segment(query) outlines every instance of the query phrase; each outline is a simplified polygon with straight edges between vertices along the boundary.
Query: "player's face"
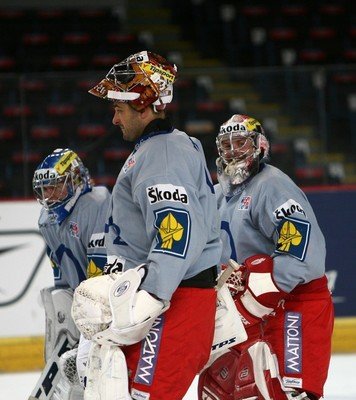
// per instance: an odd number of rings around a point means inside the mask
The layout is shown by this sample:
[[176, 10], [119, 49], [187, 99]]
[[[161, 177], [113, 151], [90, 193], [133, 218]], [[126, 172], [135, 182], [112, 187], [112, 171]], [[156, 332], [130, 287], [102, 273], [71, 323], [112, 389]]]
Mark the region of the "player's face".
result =
[[42, 186], [44, 187], [42, 189], [43, 193], [43, 197], [46, 201], [49, 206], [63, 200], [67, 197], [68, 193], [67, 187], [65, 183], [64, 182], [59, 182], [55, 185]]
[[126, 103], [120, 102], [116, 102], [114, 105], [114, 114], [112, 122], [113, 124], [118, 126], [121, 128], [123, 135], [123, 139], [131, 142], [136, 141], [140, 137], [142, 133], [144, 128], [144, 124], [140, 116], [140, 112], [135, 110]]
[[254, 143], [252, 138], [248, 137], [234, 136], [235, 135], [225, 134], [219, 141], [219, 151], [224, 160], [228, 162], [234, 159], [237, 160], [242, 160], [252, 155], [254, 151]]

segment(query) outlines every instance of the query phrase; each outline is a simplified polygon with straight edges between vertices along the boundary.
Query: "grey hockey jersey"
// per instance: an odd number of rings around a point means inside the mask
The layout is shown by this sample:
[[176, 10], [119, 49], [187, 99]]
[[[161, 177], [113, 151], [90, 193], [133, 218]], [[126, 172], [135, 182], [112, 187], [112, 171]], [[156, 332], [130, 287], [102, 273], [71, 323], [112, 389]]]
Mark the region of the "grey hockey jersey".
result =
[[219, 238], [219, 220], [214, 189], [206, 164], [204, 153], [200, 141], [174, 128], [175, 130], [154, 132], [142, 137], [124, 164], [113, 189], [108, 221], [106, 240], [108, 259], [119, 257], [125, 270], [143, 263], [148, 264], [148, 273], [141, 287], [162, 299], [169, 300], [181, 281], [192, 277], [218, 263], [221, 253], [221, 246]]
[[278, 286], [288, 293], [298, 284], [306, 283], [323, 275], [325, 271], [325, 259], [326, 253], [324, 237], [320, 229], [313, 211], [304, 193], [288, 176], [278, 169], [270, 165], [263, 165], [261, 171], [241, 186], [239, 193], [231, 197], [227, 197], [223, 195], [220, 185], [216, 185], [216, 189], [221, 220], [221, 235], [223, 243], [222, 264], [226, 264], [230, 257], [241, 264], [248, 257], [261, 253], [265, 253], [274, 257], [274, 278]]
[[93, 187], [92, 191], [86, 193], [80, 196], [72, 211], [62, 223], [58, 224], [53, 218], [53, 214], [42, 208], [39, 220], [39, 229], [47, 245], [47, 253], [52, 262], [55, 286], [76, 288], [80, 282], [90, 277], [100, 275], [106, 262], [106, 252], [104, 232], [106, 214], [109, 206], [110, 192], [104, 187]]

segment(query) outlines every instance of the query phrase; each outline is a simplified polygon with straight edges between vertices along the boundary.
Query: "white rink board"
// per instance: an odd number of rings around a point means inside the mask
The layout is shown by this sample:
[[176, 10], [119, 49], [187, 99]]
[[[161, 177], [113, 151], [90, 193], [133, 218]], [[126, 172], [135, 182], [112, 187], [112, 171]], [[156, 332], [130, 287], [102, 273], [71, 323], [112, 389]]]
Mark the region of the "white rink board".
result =
[[37, 223], [40, 211], [40, 205], [35, 201], [2, 201], [0, 205], [0, 265], [2, 271], [0, 285], [0, 320], [3, 321], [0, 326], [0, 337], [38, 336], [44, 334], [44, 311], [40, 303], [40, 288], [53, 285], [53, 278], [50, 265], [45, 254], [45, 244], [38, 230]]

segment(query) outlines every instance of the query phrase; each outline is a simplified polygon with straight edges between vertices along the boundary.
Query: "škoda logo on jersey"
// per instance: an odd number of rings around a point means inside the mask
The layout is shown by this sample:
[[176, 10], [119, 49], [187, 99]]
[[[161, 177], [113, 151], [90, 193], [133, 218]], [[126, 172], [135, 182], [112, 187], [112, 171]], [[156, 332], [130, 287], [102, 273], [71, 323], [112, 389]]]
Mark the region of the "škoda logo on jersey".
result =
[[146, 188], [147, 195], [149, 199], [150, 204], [155, 204], [164, 201], [181, 202], [179, 203], [188, 204], [189, 202], [188, 195], [184, 187], [180, 186], [175, 186], [171, 184], [159, 184]]

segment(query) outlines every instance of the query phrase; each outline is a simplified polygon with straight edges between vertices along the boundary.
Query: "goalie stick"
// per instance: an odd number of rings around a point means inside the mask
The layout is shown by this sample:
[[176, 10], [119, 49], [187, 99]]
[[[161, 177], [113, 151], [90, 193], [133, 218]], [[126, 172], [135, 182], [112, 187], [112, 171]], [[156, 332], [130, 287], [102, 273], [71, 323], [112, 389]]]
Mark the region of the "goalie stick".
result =
[[229, 260], [225, 270], [223, 272], [217, 280], [217, 284], [215, 287], [217, 291], [219, 291], [229, 278], [235, 271], [239, 269], [240, 265], [235, 262], [234, 264], [232, 261], [233, 260]]
[[60, 374], [58, 362], [61, 355], [72, 348], [66, 335], [61, 335], [55, 348], [51, 356], [48, 360], [34, 389], [31, 394], [28, 400], [49, 400], [51, 397], [60, 379]]

